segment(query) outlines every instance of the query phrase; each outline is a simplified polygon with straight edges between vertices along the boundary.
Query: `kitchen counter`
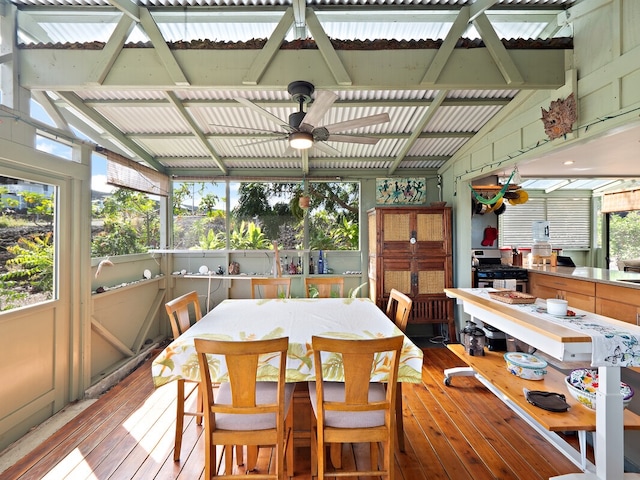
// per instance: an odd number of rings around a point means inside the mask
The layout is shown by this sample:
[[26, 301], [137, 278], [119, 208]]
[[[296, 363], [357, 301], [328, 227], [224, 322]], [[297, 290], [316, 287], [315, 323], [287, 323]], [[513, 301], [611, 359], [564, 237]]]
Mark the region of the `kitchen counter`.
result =
[[570, 308], [572, 307], [592, 312], [640, 326], [640, 274], [635, 272], [628, 272], [586, 267], [563, 267], [537, 266], [529, 268], [528, 292], [539, 298], [558, 298], [567, 300]]
[[640, 273], [611, 270], [589, 267], [570, 267], [560, 266], [554, 267], [546, 265], [527, 267], [528, 271], [542, 273], [555, 276], [579, 280], [584, 280], [599, 283], [605, 283], [618, 286], [634, 288], [640, 290]]

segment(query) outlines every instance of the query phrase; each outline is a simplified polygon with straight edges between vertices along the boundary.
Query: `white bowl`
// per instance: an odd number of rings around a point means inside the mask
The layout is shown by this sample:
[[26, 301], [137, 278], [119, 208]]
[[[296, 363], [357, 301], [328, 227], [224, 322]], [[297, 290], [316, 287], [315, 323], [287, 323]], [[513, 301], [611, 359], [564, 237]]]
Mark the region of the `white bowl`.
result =
[[546, 301], [547, 309], [547, 313], [554, 315], [565, 316], [567, 315], [568, 303], [566, 300], [556, 299], [547, 299]]
[[[565, 378], [565, 383], [570, 394], [574, 398], [580, 403], [591, 409], [596, 409], [596, 393], [598, 385], [598, 374], [596, 370], [590, 369], [577, 369], [572, 371], [570, 375]], [[623, 408], [627, 407], [631, 401], [634, 394], [633, 388], [621, 381], [620, 392], [623, 397]]]

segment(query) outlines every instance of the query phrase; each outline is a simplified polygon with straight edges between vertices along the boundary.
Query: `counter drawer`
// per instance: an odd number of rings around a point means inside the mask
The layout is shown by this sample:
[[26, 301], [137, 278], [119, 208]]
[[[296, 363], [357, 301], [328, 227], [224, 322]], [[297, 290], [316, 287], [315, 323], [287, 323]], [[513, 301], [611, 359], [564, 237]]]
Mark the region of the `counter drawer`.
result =
[[569, 279], [550, 275], [539, 274], [529, 271], [529, 281], [534, 283], [537, 285], [558, 290], [568, 291], [589, 296], [595, 296], [595, 283], [589, 281]]
[[621, 302], [628, 304], [632, 304], [640, 306], [640, 289], [626, 287], [600, 283], [596, 285], [596, 297]]
[[614, 300], [599, 298], [596, 301], [596, 309], [595, 313], [636, 325], [639, 325], [638, 321], [640, 316], [640, 308], [636, 305], [634, 305], [620, 302], [624, 299]]

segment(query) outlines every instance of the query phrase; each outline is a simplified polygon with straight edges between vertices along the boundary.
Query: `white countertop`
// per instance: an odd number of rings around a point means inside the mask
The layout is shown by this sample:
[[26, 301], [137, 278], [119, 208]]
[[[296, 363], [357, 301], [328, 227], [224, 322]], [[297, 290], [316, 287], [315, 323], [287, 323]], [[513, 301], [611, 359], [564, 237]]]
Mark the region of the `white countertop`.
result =
[[562, 266], [552, 267], [548, 265], [541, 265], [526, 268], [531, 272], [543, 273], [554, 276], [611, 284], [621, 287], [640, 289], [640, 283], [626, 282], [621, 279], [627, 279], [640, 281], [640, 273], [611, 270], [589, 267], [568, 267]]

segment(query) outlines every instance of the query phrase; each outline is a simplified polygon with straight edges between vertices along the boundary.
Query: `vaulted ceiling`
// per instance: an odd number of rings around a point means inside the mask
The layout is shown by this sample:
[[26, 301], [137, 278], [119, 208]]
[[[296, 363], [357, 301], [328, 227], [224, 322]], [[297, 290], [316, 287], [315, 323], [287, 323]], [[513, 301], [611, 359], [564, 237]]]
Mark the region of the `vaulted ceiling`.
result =
[[[558, 89], [565, 81], [565, 52], [573, 47], [566, 9], [580, 0], [382, 0], [305, 0], [226, 1], [192, 0], [10, 0], [16, 8], [20, 82], [56, 123], [48, 132], [61, 138], [75, 129], [103, 147], [177, 178], [248, 177], [367, 177], [435, 172], [523, 89]], [[302, 109], [311, 132], [313, 127], [329, 126], [326, 131], [316, 129], [313, 147], [307, 150], [291, 149], [287, 138], [292, 129], [288, 116]], [[286, 88], [293, 81], [307, 81], [316, 87], [310, 99], [290, 94]]]

